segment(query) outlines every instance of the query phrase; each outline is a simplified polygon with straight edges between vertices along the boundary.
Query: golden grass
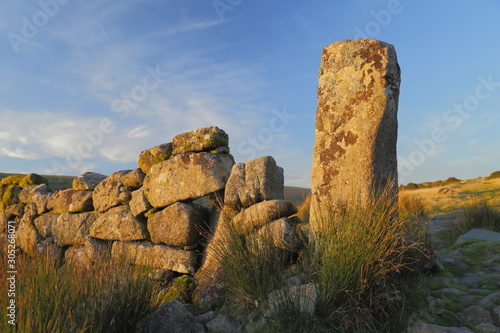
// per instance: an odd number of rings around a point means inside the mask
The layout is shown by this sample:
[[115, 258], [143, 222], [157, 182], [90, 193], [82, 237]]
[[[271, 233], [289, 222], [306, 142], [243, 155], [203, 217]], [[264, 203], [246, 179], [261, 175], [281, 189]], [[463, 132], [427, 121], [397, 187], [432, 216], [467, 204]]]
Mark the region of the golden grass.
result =
[[[437, 214], [452, 213], [460, 212], [463, 207], [469, 206], [480, 200], [484, 201], [493, 208], [500, 209], [500, 178], [488, 179], [482, 177], [474, 179], [462, 181], [460, 184], [413, 190], [402, 191], [401, 194], [410, 197], [415, 197], [422, 201], [427, 213], [431, 215]], [[445, 188], [451, 189], [450, 193], [441, 194], [437, 192]]]

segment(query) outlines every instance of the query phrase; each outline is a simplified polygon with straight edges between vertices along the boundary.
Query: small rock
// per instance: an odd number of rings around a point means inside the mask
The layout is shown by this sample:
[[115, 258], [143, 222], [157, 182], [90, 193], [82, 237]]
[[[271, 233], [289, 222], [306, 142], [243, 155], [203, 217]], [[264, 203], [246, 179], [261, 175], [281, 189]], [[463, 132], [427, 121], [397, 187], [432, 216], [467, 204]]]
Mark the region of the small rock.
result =
[[478, 333], [500, 333], [500, 328], [493, 325], [494, 324], [486, 323], [481, 323], [475, 327], [475, 332]]
[[417, 323], [410, 327], [407, 332], [410, 333], [475, 333], [466, 328], [450, 327], [445, 327], [437, 325], [424, 323]]
[[206, 127], [194, 130], [190, 132], [183, 133], [178, 135], [173, 138], [172, 143], [173, 150], [171, 155], [176, 155], [188, 152], [194, 152], [209, 151], [221, 146], [229, 146], [229, 137], [225, 131], [217, 127]]
[[457, 240], [455, 244], [456, 244], [467, 241], [473, 239], [477, 239], [484, 240], [488, 242], [495, 242], [500, 241], [500, 233], [488, 230], [478, 229], [473, 229], [471, 230], [465, 234], [461, 235]]
[[459, 318], [460, 318], [462, 322], [469, 323], [473, 323], [477, 322], [484, 323], [492, 323], [493, 321], [491, 313], [487, 310], [482, 307], [477, 305], [473, 305], [463, 310], [460, 314]]
[[496, 325], [500, 326], [500, 306], [497, 306], [491, 310], [494, 322]]
[[148, 174], [152, 166], [158, 163], [168, 159], [172, 154], [172, 143], [166, 143], [141, 152], [138, 160], [138, 164], [140, 168], [144, 174]]
[[445, 288], [435, 291], [438, 293], [449, 293], [457, 295], [469, 295], [465, 292], [454, 288]]
[[150, 315], [138, 323], [136, 327], [136, 333], [205, 333], [205, 330], [203, 326], [195, 321], [193, 315], [187, 311], [181, 302], [177, 301], [173, 301], [163, 305]]
[[237, 333], [241, 332], [241, 325], [239, 321], [234, 317], [230, 315], [218, 315], [216, 318], [206, 324], [207, 329], [209, 333]]
[[195, 317], [195, 321], [200, 324], [205, 326], [207, 323], [215, 319], [215, 313], [214, 311], [210, 311], [210, 312], [199, 315]]
[[312, 284], [302, 284], [304, 285], [286, 287], [282, 289], [272, 291], [268, 296], [269, 303], [271, 312], [272, 312], [280, 308], [284, 304], [289, 304], [300, 311], [309, 314], [313, 314], [315, 310], [318, 293], [316, 285]]
[[442, 299], [430, 296], [428, 298], [427, 296], [427, 301], [428, 305], [432, 307], [436, 307], [442, 305], [443, 303]]
[[456, 297], [455, 302], [463, 304], [472, 303], [476, 303], [479, 299], [479, 297], [472, 295], [466, 295], [464, 296]]
[[90, 191], [94, 190], [97, 185], [107, 177], [107, 176], [99, 173], [91, 172], [86, 172], [81, 175], [73, 179], [72, 186], [73, 189], [81, 191]]

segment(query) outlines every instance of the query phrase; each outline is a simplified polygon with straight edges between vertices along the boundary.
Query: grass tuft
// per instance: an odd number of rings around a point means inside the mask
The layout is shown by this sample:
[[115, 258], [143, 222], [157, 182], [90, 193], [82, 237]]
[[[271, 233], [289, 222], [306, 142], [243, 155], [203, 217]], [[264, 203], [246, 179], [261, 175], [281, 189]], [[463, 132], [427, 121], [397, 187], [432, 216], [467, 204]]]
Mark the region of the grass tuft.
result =
[[453, 231], [453, 234], [457, 237], [473, 229], [483, 229], [500, 232], [500, 212], [492, 208], [484, 201], [477, 201], [462, 208], [461, 214], [459, 218], [459, 223]]
[[369, 332], [400, 331], [405, 324], [409, 281], [411, 266], [423, 256], [417, 248], [426, 241], [421, 221], [425, 216], [421, 203], [417, 201], [403, 200], [403, 214], [397, 215], [397, 200], [390, 185], [376, 199], [366, 203], [357, 197], [349, 198], [346, 202], [322, 204], [319, 215], [318, 227], [312, 240], [291, 264], [285, 260], [283, 251], [275, 248], [272, 239], [258, 238], [253, 234], [240, 235], [233, 230], [227, 233], [228, 246], [217, 249], [227, 291], [228, 302], [248, 308], [265, 306], [269, 293], [274, 290], [281, 290], [286, 299], [288, 288], [284, 282], [287, 277], [299, 277], [301, 283], [316, 286], [317, 294], [313, 313], [301, 311], [289, 292], [290, 300], [283, 302], [267, 316], [267, 328], [261, 332], [297, 332], [301, 331], [328, 332]]
[[[160, 305], [161, 301], [157, 296], [159, 292], [158, 287], [144, 275], [135, 273], [133, 267], [119, 263], [103, 262], [87, 269], [65, 265], [60, 267], [52, 258], [45, 256], [30, 258], [20, 254], [17, 258], [16, 305], [17, 311], [16, 326], [8, 325], [5, 319], [0, 325], [7, 325], [0, 330], [4, 332], [15, 332], [17, 326], [17, 331], [30, 332], [129, 332], [135, 330], [135, 325]], [[0, 304], [7, 304], [7, 287], [3, 280], [0, 286]], [[1, 270], [7, 271], [5, 254], [2, 250]], [[6, 319], [6, 307], [1, 306], [0, 316]]]

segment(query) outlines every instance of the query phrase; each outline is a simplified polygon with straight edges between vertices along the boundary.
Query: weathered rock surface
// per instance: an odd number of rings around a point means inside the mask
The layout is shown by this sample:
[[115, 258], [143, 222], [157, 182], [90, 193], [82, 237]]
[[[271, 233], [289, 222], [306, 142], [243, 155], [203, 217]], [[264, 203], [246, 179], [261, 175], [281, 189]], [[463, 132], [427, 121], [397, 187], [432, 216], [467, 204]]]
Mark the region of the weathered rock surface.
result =
[[480, 229], [473, 229], [468, 232], [462, 235], [457, 239], [456, 243], [464, 242], [473, 239], [477, 239], [484, 240], [489, 242], [493, 242], [500, 241], [500, 233], [488, 230]]
[[182, 154], [188, 152], [194, 152], [209, 151], [221, 146], [229, 146], [229, 139], [227, 133], [218, 127], [204, 127], [206, 128], [201, 128], [175, 136], [172, 141], [173, 152], [171, 153], [174, 155]]
[[229, 315], [219, 315], [210, 321], [206, 325], [208, 333], [234, 333], [242, 331], [242, 326], [238, 319], [233, 316]]
[[226, 187], [224, 200], [225, 204], [235, 209], [240, 209], [245, 208], [262, 201], [274, 199], [283, 199], [284, 185], [284, 176], [283, 169], [276, 165], [276, 161], [270, 156], [266, 156], [243, 163], [239, 163], [234, 165], [227, 183]]
[[205, 333], [205, 330], [203, 326], [195, 321], [193, 315], [187, 311], [182, 303], [178, 301], [173, 301], [163, 305], [150, 315], [138, 323], [136, 327], [136, 333]]
[[163, 243], [167, 245], [179, 247], [195, 244], [199, 239], [202, 226], [207, 217], [207, 212], [202, 206], [177, 202], [150, 216], [149, 217], [147, 226], [153, 243]]
[[267, 201], [263, 201], [243, 210], [233, 218], [233, 224], [236, 232], [242, 234], [247, 233], [255, 229], [262, 227], [270, 222], [284, 217], [288, 217], [298, 212], [297, 210], [291, 202], [284, 200], [269, 200]]
[[172, 154], [172, 143], [166, 143], [141, 152], [138, 160], [138, 164], [140, 168], [144, 174], [148, 174], [151, 167], [156, 164], [163, 161], [167, 160]]
[[37, 230], [33, 224], [32, 220], [28, 218], [23, 218], [20, 223], [16, 233], [16, 244], [26, 253], [31, 256], [35, 255], [37, 252], [37, 245], [41, 238], [37, 231]]
[[144, 240], [148, 238], [148, 235], [145, 223], [133, 216], [128, 206], [119, 206], [113, 208], [99, 216], [90, 228], [90, 235], [93, 237], [106, 240], [118, 240], [123, 241]]
[[53, 194], [41, 194], [43, 195], [35, 196], [33, 203], [34, 202], [35, 203], [37, 207], [37, 211], [39, 215], [48, 212], [48, 204], [49, 200], [52, 195]]
[[146, 266], [154, 268], [172, 270], [180, 273], [189, 274], [194, 274], [196, 267], [196, 255], [195, 251], [182, 250], [163, 245], [156, 245], [144, 243], [128, 242], [115, 241], [112, 246], [112, 257], [135, 265]]
[[258, 235], [266, 237], [268, 236], [272, 237], [275, 246], [286, 250], [293, 251], [298, 251], [303, 248], [303, 243], [299, 235], [296, 231], [296, 226], [301, 223], [304, 223], [299, 218], [295, 216], [296, 217], [286, 217], [272, 222], [266, 225], [258, 230]]
[[83, 246], [79, 246], [79, 247], [74, 246], [67, 249], [64, 254], [64, 260], [66, 264], [73, 265], [81, 267], [88, 267], [90, 263], [89, 262], [85, 252], [85, 248]]
[[469, 323], [473, 322], [488, 323], [492, 324], [493, 323], [493, 319], [491, 313], [487, 310], [481, 306], [477, 305], [473, 305], [468, 307], [461, 312], [459, 316], [462, 322]]
[[153, 207], [165, 207], [175, 202], [190, 199], [201, 197], [213, 192], [223, 189], [229, 177], [234, 160], [231, 155], [222, 155], [206, 153], [187, 153], [174, 156], [168, 160], [154, 165], [145, 179], [143, 188], [147, 199]]
[[67, 189], [56, 192], [49, 199], [46, 207], [56, 213], [73, 212], [81, 212], [92, 211], [93, 207], [92, 192], [88, 191], [79, 191], [72, 189]]
[[143, 186], [143, 180], [144, 182], [145, 174], [140, 170], [142, 169], [134, 169], [120, 177], [120, 180], [123, 185], [130, 188], [131, 189], [137, 189]]
[[88, 259], [92, 262], [100, 261], [100, 262], [109, 260], [111, 257], [111, 242], [98, 239], [91, 237], [86, 237], [84, 244], [85, 254]]
[[96, 186], [92, 194], [95, 210], [99, 212], [105, 212], [111, 208], [124, 204], [127, 204], [131, 199], [131, 192], [129, 188], [124, 185], [121, 181], [121, 177], [131, 172], [131, 170], [125, 170], [123, 171], [119, 171], [112, 174]]
[[318, 291], [316, 285], [312, 284], [303, 284], [305, 285], [292, 286], [284, 288], [279, 290], [275, 290], [270, 293], [268, 297], [271, 312], [275, 311], [282, 307], [284, 303], [288, 302], [292, 302], [297, 309], [302, 312], [310, 314], [314, 313], [318, 296]]
[[4, 215], [8, 217], [21, 216], [24, 214], [24, 210], [25, 206], [24, 204], [18, 203], [19, 204], [14, 204], [7, 207], [5, 209], [3, 213], [4, 213]]
[[77, 245], [84, 245], [86, 239], [89, 235], [89, 230], [96, 219], [96, 214], [92, 212], [90, 213], [81, 213], [77, 214], [67, 213], [62, 213], [52, 225], [52, 235], [55, 241], [58, 246]]
[[[318, 96], [318, 105], [316, 117], [316, 131], [311, 178], [312, 195], [311, 226], [314, 230], [317, 204], [325, 200], [330, 200], [338, 196], [356, 193], [363, 198], [372, 198], [374, 189], [385, 184], [392, 179], [397, 179], [396, 141], [397, 137], [397, 115], [400, 80], [400, 71], [394, 47], [386, 43], [370, 39], [338, 41], [324, 48], [319, 73]], [[393, 191], [397, 193], [396, 181], [393, 186]]]
[[37, 217], [34, 219], [34, 223], [38, 231], [43, 238], [45, 238], [52, 237], [53, 233], [53, 226], [56, 222], [60, 214], [50, 213], [49, 214], [45, 214]]
[[19, 195], [19, 199], [20, 203], [24, 203], [25, 204], [29, 202], [33, 202], [37, 196], [40, 196], [48, 193], [47, 185], [46, 184], [42, 184], [40, 185], [30, 185], [22, 189]]
[[129, 206], [132, 214], [137, 217], [140, 216], [144, 216], [144, 214], [152, 208], [152, 207], [146, 199], [144, 195], [144, 190], [145, 189], [141, 188], [131, 193], [131, 201], [129, 202]]
[[107, 176], [99, 173], [93, 172], [86, 172], [81, 175], [73, 179], [72, 186], [73, 189], [81, 191], [90, 191], [94, 190], [97, 185], [104, 180]]

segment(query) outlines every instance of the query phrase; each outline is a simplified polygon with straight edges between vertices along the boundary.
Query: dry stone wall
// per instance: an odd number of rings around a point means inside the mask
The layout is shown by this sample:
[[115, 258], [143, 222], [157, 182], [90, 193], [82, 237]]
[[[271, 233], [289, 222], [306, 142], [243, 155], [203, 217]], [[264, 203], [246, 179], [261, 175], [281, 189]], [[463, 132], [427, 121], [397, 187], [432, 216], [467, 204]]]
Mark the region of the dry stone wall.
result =
[[292, 248], [298, 246], [298, 237], [294, 237], [295, 225], [300, 222], [290, 216], [296, 213], [296, 209], [290, 202], [283, 200], [284, 179], [283, 172], [272, 157], [264, 157], [236, 165], [229, 151], [229, 137], [223, 130], [216, 127], [208, 127], [177, 135], [172, 141], [144, 151], [139, 156], [137, 169], [118, 171], [108, 176], [92, 172], [87, 172], [75, 178], [71, 188], [51, 193], [47, 186], [47, 181], [35, 175], [2, 181], [0, 214], [3, 232], [8, 221], [16, 221], [16, 245], [27, 254], [49, 253], [64, 258], [66, 263], [87, 266], [98, 260], [117, 259], [130, 264], [194, 275], [200, 269], [202, 261], [207, 263], [202, 271], [201, 277], [207, 279], [212, 276], [213, 251], [204, 247], [210, 242], [223, 241], [224, 228], [233, 221], [241, 233], [262, 232], [268, 227], [276, 237], [275, 246]]

